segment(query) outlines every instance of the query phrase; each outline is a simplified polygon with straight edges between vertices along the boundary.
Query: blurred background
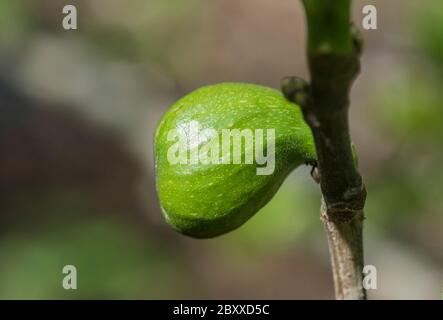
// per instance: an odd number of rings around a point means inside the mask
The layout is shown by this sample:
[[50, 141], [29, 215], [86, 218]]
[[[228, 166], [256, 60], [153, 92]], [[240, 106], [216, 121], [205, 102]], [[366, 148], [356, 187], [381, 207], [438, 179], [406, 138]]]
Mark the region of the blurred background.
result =
[[[326, 239], [319, 217], [320, 194], [306, 167], [300, 168], [290, 176], [272, 201], [240, 229], [216, 239], [194, 240], [175, 233], [163, 221], [156, 196], [153, 169], [153, 132], [160, 117], [177, 98], [202, 85], [227, 81], [251, 82], [278, 88], [281, 77], [288, 75], [308, 76], [305, 54], [305, 25], [300, 3], [296, 0], [168, 0], [95, 1], [79, 0], [1, 0], [0, 5], [0, 299], [77, 299], [100, 298], [125, 299], [219, 299], [223, 298], [304, 299], [333, 299], [333, 284]], [[378, 30], [363, 31], [365, 46], [361, 73], [352, 90], [351, 128], [368, 192], [365, 231], [365, 263], [377, 267], [378, 289], [369, 291], [369, 297], [375, 299], [441, 299], [443, 290], [443, 199], [442, 195], [443, 165], [442, 85], [443, 81], [443, 2], [436, 0], [403, 0], [354, 1], [354, 21], [361, 30], [362, 6], [374, 3], [378, 10]], [[68, 4], [76, 5], [78, 12], [78, 30], [65, 31], [62, 27], [62, 7]], [[63, 290], [62, 267], [69, 264], [77, 266], [78, 290]]]

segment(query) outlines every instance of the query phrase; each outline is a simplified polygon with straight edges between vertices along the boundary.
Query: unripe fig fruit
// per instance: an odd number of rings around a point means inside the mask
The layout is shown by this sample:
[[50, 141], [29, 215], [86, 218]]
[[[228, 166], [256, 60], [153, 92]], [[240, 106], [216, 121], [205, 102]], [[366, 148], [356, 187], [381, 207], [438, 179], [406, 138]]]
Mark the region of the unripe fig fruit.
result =
[[239, 83], [223, 83], [197, 89], [179, 100], [168, 110], [158, 125], [155, 135], [156, 186], [162, 210], [166, 220], [175, 230], [190, 236], [200, 238], [214, 237], [230, 231], [240, 226], [251, 217], [273, 197], [288, 174], [298, 165], [316, 160], [314, 144], [310, 129], [305, 123], [299, 107], [285, 99], [279, 91], [258, 85]]

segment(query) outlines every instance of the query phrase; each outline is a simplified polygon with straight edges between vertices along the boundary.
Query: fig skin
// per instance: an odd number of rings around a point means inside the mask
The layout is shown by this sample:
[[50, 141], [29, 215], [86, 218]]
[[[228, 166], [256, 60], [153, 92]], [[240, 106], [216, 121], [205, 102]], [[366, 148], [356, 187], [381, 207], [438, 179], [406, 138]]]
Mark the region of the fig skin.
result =
[[[304, 121], [300, 107], [286, 100], [280, 92], [274, 89], [258, 85], [242, 83], [223, 83], [200, 88], [183, 97], [170, 107], [159, 123], [155, 135], [155, 157], [156, 187], [164, 217], [173, 229], [186, 235], [197, 238], [208, 238], [217, 236], [238, 228], [270, 201], [290, 172], [301, 164], [315, 162], [316, 158], [314, 143], [310, 129]], [[168, 160], [168, 150], [174, 142], [167, 139], [170, 130], [182, 128], [192, 121], [198, 122], [201, 130], [212, 128], [218, 132], [221, 146], [221, 129], [251, 129], [275, 130], [275, 167], [273, 173], [268, 175], [257, 175], [257, 168], [265, 166], [256, 164], [255, 159], [253, 164], [232, 164], [189, 164], [171, 164]], [[188, 148], [201, 147], [205, 142], [199, 141]], [[246, 149], [242, 143], [242, 160]], [[220, 161], [224, 153], [220, 152], [218, 157]], [[265, 155], [267, 148], [266, 143], [263, 148]]]

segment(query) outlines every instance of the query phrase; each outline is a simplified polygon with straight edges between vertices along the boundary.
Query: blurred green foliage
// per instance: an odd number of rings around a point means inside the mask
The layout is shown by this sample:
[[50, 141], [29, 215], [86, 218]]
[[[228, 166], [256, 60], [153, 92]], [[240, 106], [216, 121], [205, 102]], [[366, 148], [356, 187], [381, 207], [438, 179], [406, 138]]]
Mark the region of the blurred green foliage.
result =
[[398, 139], [408, 140], [408, 142], [418, 144], [422, 146], [432, 142], [433, 138], [438, 137], [443, 135], [443, 127], [441, 124], [441, 118], [435, 115], [440, 114], [440, 93], [438, 89], [439, 79], [426, 74], [421, 73], [420, 70], [409, 70], [399, 77], [396, 77], [395, 81], [389, 82], [384, 81], [376, 96], [377, 102], [375, 106], [374, 113], [378, 118], [379, 122], [387, 132], [388, 134], [393, 135]]
[[26, 35], [26, 33], [30, 28], [33, 23], [30, 8], [30, 2], [16, 1], [0, 1], [0, 48], [7, 47]]
[[[159, 299], [179, 295], [181, 290], [180, 285], [186, 278], [176, 266], [181, 264], [178, 256], [166, 250], [148, 238], [137, 235], [127, 226], [117, 221], [84, 220], [78, 221], [63, 221], [56, 219], [43, 229], [33, 231], [29, 234], [20, 233], [3, 237], [0, 243], [0, 299], [50, 299], [59, 298], [66, 299], [111, 298], [132, 299], [136, 298]], [[77, 267], [77, 290], [64, 290], [62, 286], [62, 268], [69, 263]]]
[[443, 67], [443, 2], [439, 1], [426, 1], [426, 5], [423, 5], [423, 2], [416, 2], [414, 8], [416, 10], [417, 18], [413, 22], [415, 25], [415, 36], [422, 48], [424, 53], [438, 64], [440, 71]]

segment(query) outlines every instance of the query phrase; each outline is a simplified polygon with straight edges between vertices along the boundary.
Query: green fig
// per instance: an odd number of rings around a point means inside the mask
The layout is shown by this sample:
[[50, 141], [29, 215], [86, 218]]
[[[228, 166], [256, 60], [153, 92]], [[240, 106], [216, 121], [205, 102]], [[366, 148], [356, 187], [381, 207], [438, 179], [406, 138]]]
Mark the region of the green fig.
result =
[[311, 132], [304, 120], [299, 106], [286, 100], [279, 91], [258, 85], [239, 83], [222, 83], [197, 89], [179, 100], [167, 111], [158, 125], [155, 135], [155, 152], [156, 186], [165, 220], [177, 231], [196, 238], [208, 238], [223, 234], [239, 227], [270, 201], [290, 172], [301, 164], [315, 161], [316, 157], [314, 144]]

